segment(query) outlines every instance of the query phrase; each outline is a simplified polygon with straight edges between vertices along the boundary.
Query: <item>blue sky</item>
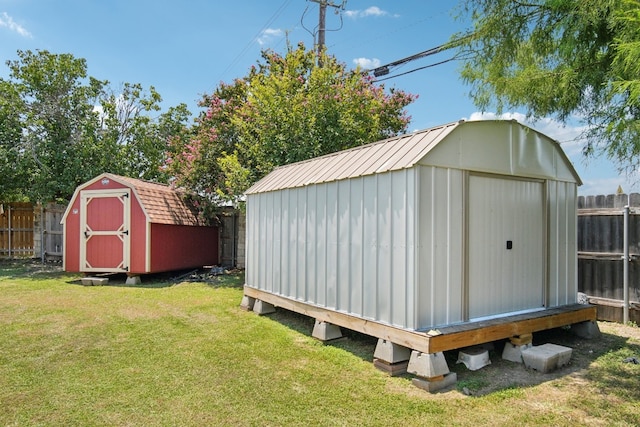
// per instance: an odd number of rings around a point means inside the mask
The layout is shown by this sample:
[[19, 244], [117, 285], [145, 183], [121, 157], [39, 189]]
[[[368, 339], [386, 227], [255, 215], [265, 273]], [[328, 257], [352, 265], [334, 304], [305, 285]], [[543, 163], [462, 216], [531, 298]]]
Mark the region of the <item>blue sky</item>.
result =
[[[17, 58], [16, 51], [41, 49], [56, 53], [68, 53], [87, 60], [89, 76], [110, 81], [114, 87], [126, 82], [154, 86], [162, 96], [166, 107], [186, 102], [193, 114], [198, 113], [197, 102], [202, 94], [212, 92], [220, 81], [229, 82], [244, 75], [259, 58], [261, 49], [285, 50], [287, 36], [292, 45], [301, 41], [311, 48], [313, 44], [313, 32], [318, 23], [318, 5], [310, 0], [232, 1], [196, 0], [173, 1], [155, 0], [0, 0], [0, 77], [7, 78], [8, 70], [4, 63]], [[386, 64], [443, 44], [455, 32], [464, 30], [466, 24], [453, 18], [457, 1], [415, 0], [347, 0], [343, 9], [328, 8], [326, 22], [326, 43], [328, 51], [350, 67], [360, 64], [368, 68]], [[459, 63], [453, 61], [387, 80], [385, 84], [420, 96], [408, 109], [412, 119], [409, 131], [421, 129], [462, 119], [493, 118], [491, 111], [480, 114], [468, 97], [469, 89], [458, 78]], [[507, 116], [525, 123], [560, 141], [584, 182], [578, 193], [584, 195], [613, 194], [620, 184], [627, 193], [640, 191], [637, 177], [619, 176], [614, 166], [604, 158], [585, 162], [580, 152], [579, 129], [561, 126], [550, 119], [528, 124], [522, 111], [511, 111]], [[452, 53], [447, 51], [411, 62], [393, 70], [390, 76], [449, 59]], [[342, 0], [334, 0], [333, 4], [342, 4]]]

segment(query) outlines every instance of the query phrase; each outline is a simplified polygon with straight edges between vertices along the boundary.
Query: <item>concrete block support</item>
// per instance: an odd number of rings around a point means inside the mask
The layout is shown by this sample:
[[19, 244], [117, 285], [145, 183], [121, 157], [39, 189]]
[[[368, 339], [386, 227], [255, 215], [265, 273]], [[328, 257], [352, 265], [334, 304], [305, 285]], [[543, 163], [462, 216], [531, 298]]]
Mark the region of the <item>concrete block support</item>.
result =
[[443, 352], [434, 353], [430, 354], [417, 351], [412, 351], [408, 367], [407, 372], [426, 379], [434, 378], [444, 376], [450, 372], [444, 356]]
[[570, 328], [570, 332], [579, 337], [587, 339], [591, 339], [600, 338], [601, 334], [599, 327], [596, 321], [586, 321], [581, 323], [572, 324]]
[[552, 371], [569, 363], [572, 352], [571, 348], [549, 343], [538, 346], [535, 346], [522, 350], [522, 355], [525, 366], [543, 373], [547, 373]]
[[253, 310], [256, 299], [245, 295], [242, 299], [240, 306], [243, 310], [249, 311]]
[[503, 350], [502, 357], [505, 361], [506, 360], [518, 363], [524, 363], [522, 356], [522, 351], [532, 347], [531, 343], [520, 345], [515, 345], [510, 342], [506, 342]]
[[410, 358], [412, 350], [408, 348], [383, 339], [379, 339], [374, 352], [374, 358], [373, 362], [375, 367], [391, 376], [396, 376], [401, 375], [407, 372], [408, 362]]
[[81, 283], [86, 286], [100, 286], [108, 284], [109, 279], [107, 278], [91, 277], [85, 277], [81, 279]]
[[127, 285], [137, 285], [141, 284], [141, 280], [140, 276], [136, 275], [131, 275], [133, 276], [128, 276], [125, 283]]
[[412, 378], [412, 384], [417, 387], [431, 393], [442, 390], [452, 385], [456, 384], [457, 380], [457, 374], [454, 372], [450, 372], [441, 379], [437, 381], [430, 381], [426, 379], [418, 378]]
[[275, 307], [271, 304], [261, 300], [257, 299], [254, 301], [253, 310], [254, 312], [260, 315], [263, 315], [273, 313], [276, 311]]
[[322, 341], [327, 341], [343, 337], [339, 326], [329, 323], [316, 320], [315, 323], [312, 334], [313, 337]]
[[374, 352], [374, 358], [384, 361], [391, 364], [407, 361], [410, 359], [412, 350], [408, 348], [383, 339], [379, 339]]

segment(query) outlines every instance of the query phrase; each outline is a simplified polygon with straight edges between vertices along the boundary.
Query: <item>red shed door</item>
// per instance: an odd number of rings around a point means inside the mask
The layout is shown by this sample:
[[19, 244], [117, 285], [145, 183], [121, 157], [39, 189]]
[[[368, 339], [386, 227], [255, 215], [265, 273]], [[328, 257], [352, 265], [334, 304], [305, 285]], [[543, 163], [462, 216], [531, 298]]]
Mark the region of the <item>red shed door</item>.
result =
[[130, 255], [130, 189], [119, 189], [106, 191], [81, 191], [81, 211], [80, 222], [81, 226], [80, 241], [80, 270], [84, 272], [125, 272], [129, 271]]

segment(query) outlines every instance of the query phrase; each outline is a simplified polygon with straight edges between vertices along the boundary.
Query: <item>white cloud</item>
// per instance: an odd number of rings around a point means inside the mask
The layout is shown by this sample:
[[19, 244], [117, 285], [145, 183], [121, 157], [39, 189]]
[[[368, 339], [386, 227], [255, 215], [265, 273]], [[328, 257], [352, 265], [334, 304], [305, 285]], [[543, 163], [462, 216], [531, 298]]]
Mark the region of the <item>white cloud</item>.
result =
[[261, 45], [267, 44], [268, 43], [275, 38], [281, 37], [284, 33], [283, 29], [278, 29], [266, 28], [257, 39], [257, 42]]
[[26, 29], [22, 26], [14, 21], [12, 17], [5, 12], [0, 15], [0, 27], [5, 27], [12, 31], [13, 31], [24, 37], [32, 38], [32, 34]]
[[[362, 10], [347, 10], [343, 13], [346, 17], [354, 19], [373, 16], [390, 16], [389, 12], [383, 10], [376, 6], [371, 6], [366, 9]], [[393, 15], [393, 17], [398, 17], [398, 15]]]
[[372, 59], [362, 57], [361, 58], [357, 58], [353, 60], [353, 63], [361, 68], [366, 70], [370, 70], [376, 68], [377, 68], [381, 65], [381, 61], [377, 58], [370, 58]]

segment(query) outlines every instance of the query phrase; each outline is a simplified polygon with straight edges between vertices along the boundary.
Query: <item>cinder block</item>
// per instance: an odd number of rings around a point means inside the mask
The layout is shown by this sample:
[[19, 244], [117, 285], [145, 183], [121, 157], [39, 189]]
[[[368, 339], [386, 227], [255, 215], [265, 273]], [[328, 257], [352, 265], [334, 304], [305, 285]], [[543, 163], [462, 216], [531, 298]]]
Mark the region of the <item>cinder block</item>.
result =
[[601, 332], [598, 325], [596, 321], [586, 321], [575, 324], [572, 324], [570, 328], [570, 332], [577, 336], [581, 338], [589, 339], [593, 339], [601, 337]]
[[107, 278], [92, 278], [93, 285], [96, 286], [100, 286], [108, 284], [109, 279]]
[[443, 378], [437, 381], [430, 381], [426, 379], [418, 378], [412, 378], [412, 384], [417, 387], [431, 393], [441, 390], [453, 385], [457, 382], [457, 375], [454, 371], [446, 374]]
[[313, 337], [322, 341], [327, 341], [343, 337], [339, 326], [329, 323], [316, 320], [312, 334]]
[[253, 311], [258, 314], [261, 315], [273, 313], [276, 311], [275, 307], [271, 304], [258, 299], [256, 299], [253, 306]]
[[434, 353], [423, 353], [416, 350], [412, 351], [408, 367], [407, 372], [423, 378], [432, 378], [448, 374], [450, 372], [443, 353], [442, 352]]
[[374, 354], [374, 359], [379, 359], [388, 363], [393, 364], [400, 362], [408, 361], [410, 358], [412, 350], [408, 348], [383, 339], [378, 339]]
[[532, 347], [532, 344], [530, 343], [522, 345], [515, 345], [510, 342], [506, 342], [502, 354], [502, 358], [506, 360], [518, 363], [523, 363], [522, 350]]
[[92, 286], [93, 284], [93, 278], [89, 277], [85, 277], [81, 279], [81, 281], [82, 285], [87, 286]]
[[245, 310], [248, 311], [254, 310], [253, 309], [256, 299], [255, 298], [244, 295], [241, 302], [240, 307]]
[[128, 276], [125, 283], [127, 285], [137, 285], [141, 284], [141, 280], [140, 276]]
[[543, 373], [550, 372], [569, 363], [573, 349], [570, 348], [549, 343], [538, 346], [534, 346], [522, 350], [522, 356], [525, 366]]

